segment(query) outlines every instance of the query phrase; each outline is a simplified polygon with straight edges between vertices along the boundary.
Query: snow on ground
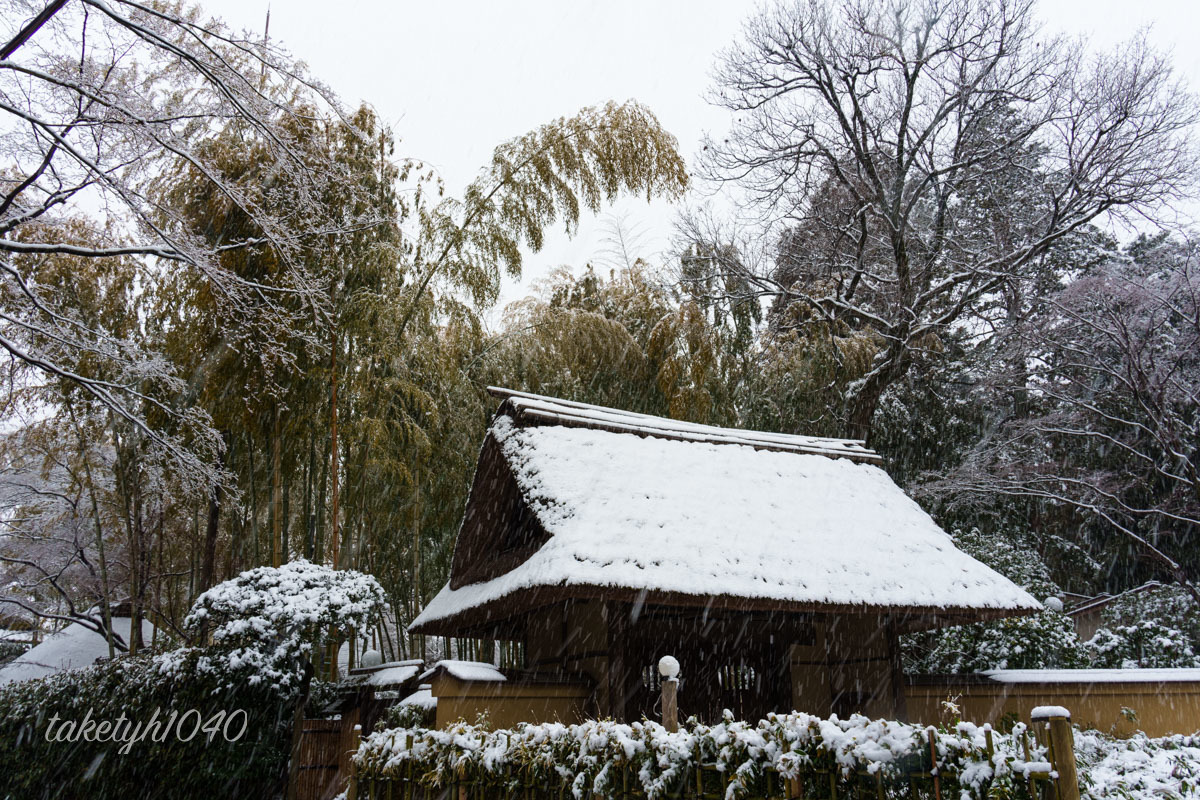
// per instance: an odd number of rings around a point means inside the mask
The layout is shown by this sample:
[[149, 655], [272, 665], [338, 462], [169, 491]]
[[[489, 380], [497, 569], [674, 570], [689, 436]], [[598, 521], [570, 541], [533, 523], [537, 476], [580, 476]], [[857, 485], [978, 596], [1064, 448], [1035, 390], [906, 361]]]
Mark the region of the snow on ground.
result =
[[757, 450], [749, 446], [681, 441], [600, 430], [549, 425], [520, 428], [501, 415], [491, 428], [526, 500], [551, 538], [529, 559], [501, 577], [452, 590], [445, 586], [413, 624], [418, 625], [449, 616], [529, 587], [574, 585], [613, 586], [701, 595], [726, 595], [788, 601], [887, 607], [1038, 610], [1040, 603], [1006, 578], [958, 550], [927, 513], [876, 466], [817, 455]]
[[1011, 669], [986, 671], [982, 674], [997, 682], [1011, 684], [1034, 683], [1115, 683], [1120, 682], [1143, 683], [1187, 682], [1200, 681], [1200, 668], [1138, 668], [1134, 669]]
[[[60, 672], [92, 665], [98, 658], [108, 658], [107, 642], [104, 636], [77, 623], [72, 623], [60, 632], [50, 634], [37, 646], [0, 668], [0, 684], [40, 678]], [[131, 627], [131, 618], [113, 617], [113, 631], [128, 643]], [[144, 619], [142, 625], [143, 641], [150, 643], [154, 627]]]
[[444, 669], [454, 677], [464, 681], [506, 681], [505, 677], [494, 665], [482, 662], [455, 660], [442, 660], [435, 663], [432, 667], [421, 674], [420, 680], [425, 680], [432, 676], [440, 669]]

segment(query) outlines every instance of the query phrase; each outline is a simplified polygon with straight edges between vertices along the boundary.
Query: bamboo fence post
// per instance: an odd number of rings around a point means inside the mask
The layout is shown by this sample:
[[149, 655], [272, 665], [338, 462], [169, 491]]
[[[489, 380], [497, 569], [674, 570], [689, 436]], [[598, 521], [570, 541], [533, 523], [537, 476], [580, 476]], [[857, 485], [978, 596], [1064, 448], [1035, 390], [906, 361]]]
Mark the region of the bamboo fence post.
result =
[[1040, 721], [1045, 727], [1050, 761], [1054, 775], [1054, 784], [1058, 800], [1079, 800], [1080, 794], [1074, 747], [1073, 734], [1069, 711], [1063, 707], [1036, 707], [1031, 714], [1031, 723], [1036, 724]]
[[[358, 794], [358, 772], [357, 765], [353, 757], [349, 761], [349, 778], [346, 796], [346, 800], [357, 800]], [[362, 732], [360, 725], [355, 725], [352, 734], [352, 739], [353, 749], [357, 752], [359, 744], [361, 744]], [[373, 796], [374, 792], [369, 793]]]
[[928, 737], [931, 761], [931, 773], [933, 778], [934, 792], [935, 800], [941, 800], [940, 779], [936, 752], [935, 733], [933, 728], [928, 728]]
[[405, 773], [406, 773], [405, 782], [405, 791], [404, 789], [405, 800], [413, 800], [415, 793], [415, 789], [413, 785], [413, 761], [411, 757], [411, 752], [413, 745], [413, 737], [411, 733], [406, 736], [406, 750], [410, 755], [406, 760]]
[[[1021, 739], [1024, 762], [1028, 763], [1031, 759], [1028, 730], [1021, 732]], [[1030, 797], [1037, 798], [1036, 785], [1036, 781], [1031, 777], [1027, 777], [1027, 786]]]

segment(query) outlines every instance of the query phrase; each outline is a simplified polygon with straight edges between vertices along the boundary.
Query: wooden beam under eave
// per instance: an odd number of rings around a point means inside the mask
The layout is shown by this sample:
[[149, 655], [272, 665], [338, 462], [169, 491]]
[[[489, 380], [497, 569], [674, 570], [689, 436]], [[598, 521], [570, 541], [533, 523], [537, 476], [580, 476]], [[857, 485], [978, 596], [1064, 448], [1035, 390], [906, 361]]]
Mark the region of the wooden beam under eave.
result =
[[895, 718], [902, 722], [908, 722], [907, 702], [905, 688], [906, 684], [904, 674], [897, 616], [893, 614], [887, 616], [886, 623], [887, 646], [889, 659], [893, 705]]
[[622, 603], [605, 602], [604, 609], [608, 631], [607, 645], [608, 653], [608, 668], [607, 673], [609, 716], [619, 722], [626, 722], [627, 677], [626, 673], [628, 668], [626, 646], [626, 641], [628, 626], [628, 610]]

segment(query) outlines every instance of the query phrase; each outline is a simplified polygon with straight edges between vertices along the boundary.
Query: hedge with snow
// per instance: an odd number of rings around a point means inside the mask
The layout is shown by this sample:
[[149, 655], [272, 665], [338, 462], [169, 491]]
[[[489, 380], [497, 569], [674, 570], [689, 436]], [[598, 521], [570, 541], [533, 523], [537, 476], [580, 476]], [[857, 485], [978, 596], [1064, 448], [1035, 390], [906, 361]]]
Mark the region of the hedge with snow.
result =
[[[278, 795], [288, 753], [294, 708], [303, 699], [311, 672], [307, 656], [323, 637], [370, 625], [383, 602], [383, 591], [373, 577], [299, 561], [276, 568], [255, 568], [210, 589], [198, 599], [185, 623], [195, 631], [206, 625], [213, 641], [207, 646], [128, 656], [39, 679], [16, 681], [0, 687], [0, 781], [11, 796], [125, 798], [135, 786], [141, 798], [210, 800], [215, 797], [269, 797]], [[132, 721], [165, 720], [171, 712], [186, 713], [191, 708], [208, 720], [218, 713], [246, 712], [245, 735], [230, 743], [222, 736], [199, 734], [185, 742], [168, 735], [160, 741], [148, 738], [127, 747], [123, 741], [47, 741], [48, 723], [56, 714], [60, 720], [115, 720], [121, 715]]]
[[[728, 778], [727, 799], [763, 796], [767, 771], [808, 782], [803, 796], [828, 793], [827, 774], [813, 775], [812, 769], [833, 770], [840, 797], [880, 778], [887, 794], [909, 796], [909, 773], [930, 770], [930, 734], [935, 745], [942, 797], [973, 800], [1027, 797], [1024, 785], [1027, 774], [1045, 769], [1046, 751], [1031, 740], [1028, 758], [1022, 746], [1025, 725], [1018, 723], [1010, 734], [992, 732], [992, 750], [989, 756], [987, 728], [963, 722], [947, 731], [854, 715], [845, 720], [803, 714], [771, 715], [756, 724], [733, 720], [728, 714], [723, 722], [708, 727], [691, 720], [674, 734], [652, 721], [624, 724], [604, 720], [572, 725], [547, 723], [494, 731], [461, 721], [447, 729], [399, 728], [377, 731], [364, 738], [354, 758], [360, 780], [398, 778], [409, 773], [428, 787], [445, 786], [453, 781], [478, 782], [500, 791], [519, 789], [520, 783], [556, 787], [564, 784], [575, 799], [621, 796], [626, 773], [632, 790], [644, 792], [648, 800], [673, 796], [694, 778], [697, 764], [709, 765]], [[1076, 731], [1086, 800], [1169, 800], [1193, 795], [1200, 770], [1200, 737], [1139, 738], [1125, 743], [1093, 732]]]

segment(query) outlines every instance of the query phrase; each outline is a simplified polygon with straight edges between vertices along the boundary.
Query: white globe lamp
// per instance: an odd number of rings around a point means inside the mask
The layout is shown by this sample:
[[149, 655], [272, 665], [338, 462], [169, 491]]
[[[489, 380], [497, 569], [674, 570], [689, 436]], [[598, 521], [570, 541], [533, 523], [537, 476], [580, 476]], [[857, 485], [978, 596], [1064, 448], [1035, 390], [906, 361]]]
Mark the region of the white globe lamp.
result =
[[669, 655], [665, 655], [658, 661], [658, 669], [660, 674], [664, 679], [671, 680], [676, 679], [680, 671], [680, 665], [677, 659]]

